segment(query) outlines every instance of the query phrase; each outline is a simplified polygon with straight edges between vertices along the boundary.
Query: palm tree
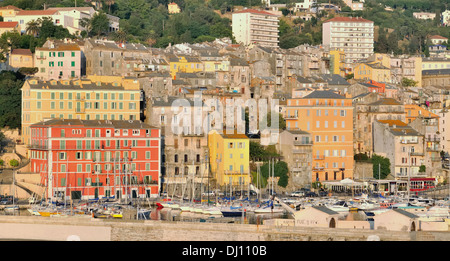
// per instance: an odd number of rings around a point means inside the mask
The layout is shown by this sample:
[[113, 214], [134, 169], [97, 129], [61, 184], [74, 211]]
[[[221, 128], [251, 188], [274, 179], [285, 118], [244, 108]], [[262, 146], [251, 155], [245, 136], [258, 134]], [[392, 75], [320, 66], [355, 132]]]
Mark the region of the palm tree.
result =
[[29, 21], [26, 25], [26, 33], [30, 35], [32, 35], [36, 37], [39, 33], [41, 28], [41, 20], [39, 19], [37, 20], [33, 20]]

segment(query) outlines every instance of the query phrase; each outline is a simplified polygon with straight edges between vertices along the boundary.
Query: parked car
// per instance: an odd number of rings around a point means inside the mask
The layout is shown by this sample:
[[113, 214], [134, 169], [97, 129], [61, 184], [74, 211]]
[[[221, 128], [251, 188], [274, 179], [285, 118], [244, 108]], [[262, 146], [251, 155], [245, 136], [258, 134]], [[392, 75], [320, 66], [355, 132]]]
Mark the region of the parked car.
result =
[[304, 194], [306, 195], [304, 196], [309, 197], [318, 197], [318, 195], [314, 192], [308, 192]]
[[292, 197], [301, 197], [305, 195], [305, 192], [301, 191], [297, 191], [293, 192], [289, 195]]
[[203, 192], [202, 195], [203, 196], [207, 197], [206, 196], [214, 197], [215, 195], [216, 194], [212, 191], [205, 191], [207, 192]]
[[319, 196], [322, 197], [328, 196], [328, 192], [324, 191], [319, 191]]

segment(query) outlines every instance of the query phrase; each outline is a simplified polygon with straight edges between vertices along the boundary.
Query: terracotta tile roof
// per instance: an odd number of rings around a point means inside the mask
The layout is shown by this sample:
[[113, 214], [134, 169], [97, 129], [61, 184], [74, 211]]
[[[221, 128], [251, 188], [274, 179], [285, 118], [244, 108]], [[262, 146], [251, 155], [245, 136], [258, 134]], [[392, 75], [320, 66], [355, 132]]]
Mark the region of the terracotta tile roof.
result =
[[53, 15], [59, 12], [56, 10], [22, 10], [24, 11], [19, 11], [16, 16], [26, 16], [31, 15], [29, 16], [49, 15]]
[[49, 51], [77, 51], [81, 50], [79, 46], [76, 44], [59, 44], [61, 45], [57, 45], [53, 48], [50, 48], [46, 47], [36, 48], [36, 50], [37, 50], [44, 51], [42, 50]]
[[31, 49], [13, 49], [11, 53], [13, 55], [27, 55], [31, 56], [32, 54], [30, 50]]
[[431, 39], [443, 39], [447, 40], [448, 38], [438, 35], [434, 35], [429, 37]]
[[385, 124], [389, 124], [390, 127], [394, 126], [392, 125], [401, 126], [407, 126], [407, 124], [399, 120], [378, 120], [378, 122]]
[[360, 17], [336, 17], [331, 19], [330, 19], [324, 22], [324, 23], [331, 22], [355, 22], [362, 23], [360, 22], [368, 23], [372, 23], [374, 22]]
[[18, 24], [18, 22], [0, 22], [0, 28], [12, 28], [17, 26]]
[[[222, 133], [220, 134], [223, 138], [234, 139], [248, 139], [248, 138], [245, 134], [241, 134], [237, 133], [237, 130], [228, 130], [224, 129]], [[230, 132], [234, 132], [232, 133], [230, 135]]]
[[0, 10], [8, 9], [12, 9], [20, 11], [21, 10], [23, 10], [19, 8], [12, 5], [7, 5], [9, 6], [0, 7]]
[[235, 12], [232, 14], [247, 13], [258, 14], [263, 15], [265, 15], [278, 16], [276, 15], [275, 14], [264, 11], [252, 9], [246, 9], [244, 10]]

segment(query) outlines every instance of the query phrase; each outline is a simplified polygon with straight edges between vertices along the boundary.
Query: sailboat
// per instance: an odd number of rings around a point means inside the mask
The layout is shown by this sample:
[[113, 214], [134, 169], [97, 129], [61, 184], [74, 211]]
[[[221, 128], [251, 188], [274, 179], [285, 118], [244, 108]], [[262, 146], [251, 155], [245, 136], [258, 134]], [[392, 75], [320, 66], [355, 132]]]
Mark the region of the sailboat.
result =
[[13, 172], [13, 179], [12, 186], [13, 184], [12, 195], [12, 206], [8, 206], [4, 208], [5, 213], [11, 214], [15, 215], [15, 212], [18, 211], [19, 211], [19, 206], [15, 204], [15, 173], [16, 173], [14, 169]]

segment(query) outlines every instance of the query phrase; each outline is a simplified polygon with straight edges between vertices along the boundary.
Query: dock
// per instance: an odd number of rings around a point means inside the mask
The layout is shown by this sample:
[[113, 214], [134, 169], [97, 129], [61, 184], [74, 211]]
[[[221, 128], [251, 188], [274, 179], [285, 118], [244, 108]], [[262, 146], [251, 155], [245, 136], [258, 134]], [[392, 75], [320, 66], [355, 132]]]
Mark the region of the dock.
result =
[[296, 210], [291, 207], [285, 203], [277, 197], [275, 197], [274, 200], [282, 206], [287, 212], [293, 216], [294, 216], [294, 215], [296, 211]]

